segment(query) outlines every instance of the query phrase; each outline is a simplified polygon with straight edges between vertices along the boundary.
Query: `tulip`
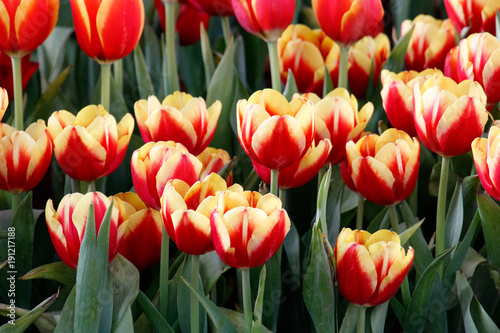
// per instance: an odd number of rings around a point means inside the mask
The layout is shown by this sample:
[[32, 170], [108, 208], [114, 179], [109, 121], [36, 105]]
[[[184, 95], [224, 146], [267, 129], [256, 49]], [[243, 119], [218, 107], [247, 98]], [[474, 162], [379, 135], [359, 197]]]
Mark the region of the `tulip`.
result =
[[306, 99], [296, 98], [289, 103], [283, 95], [271, 88], [255, 92], [248, 100], [240, 100], [237, 105], [237, 128], [240, 144], [248, 156], [256, 162], [270, 169], [279, 170], [290, 166], [304, 156], [311, 145], [314, 133], [313, 104]]
[[160, 198], [163, 192], [167, 182], [171, 179], [179, 179], [184, 181], [190, 186], [194, 184], [199, 178], [202, 166], [202, 164], [196, 157], [189, 153], [183, 145], [172, 141], [165, 142], [161, 141], [156, 143], [150, 142], [133, 152], [131, 163], [131, 169], [133, 182], [136, 192], [143, 201], [150, 207], [159, 210], [161, 206]]
[[443, 70], [445, 58], [450, 49], [455, 46], [455, 30], [450, 19], [440, 20], [428, 15], [419, 15], [412, 21], [408, 20], [404, 20], [401, 25], [401, 35], [403, 35], [414, 26], [414, 30], [409, 43], [405, 58], [405, 65], [408, 70], [422, 71], [428, 68], [435, 68]]
[[326, 34], [335, 41], [347, 46], [356, 42], [365, 36], [375, 36], [381, 32], [383, 28], [383, 22], [384, 10], [380, 0], [351, 0], [347, 1], [343, 0], [312, 0], [312, 7], [322, 29]]
[[476, 138], [472, 143], [472, 151], [477, 173], [482, 184], [487, 193], [497, 200], [500, 200], [500, 175], [499, 168], [500, 153], [498, 144], [500, 139], [500, 128], [494, 125], [489, 129], [488, 138]]
[[366, 103], [358, 113], [358, 103], [356, 97], [343, 88], [337, 88], [331, 92], [320, 101], [316, 103], [314, 108], [315, 128], [315, 141], [317, 145], [322, 139], [329, 139], [332, 144], [332, 149], [327, 161], [332, 164], [337, 164], [346, 158], [345, 144], [351, 140], [357, 141], [361, 136], [365, 128], [373, 113], [373, 104], [370, 102]]
[[177, 91], [165, 98], [161, 104], [155, 96], [150, 96], [148, 100], [142, 99], [135, 103], [134, 108], [139, 129], [145, 142], [158, 141], [174, 141], [180, 143], [186, 147], [190, 153], [197, 155], [201, 153], [209, 144], [214, 134], [219, 116], [221, 112], [222, 105], [219, 100], [215, 102], [207, 109], [206, 104], [203, 98], [194, 98], [189, 94]]
[[19, 193], [31, 190], [40, 182], [46, 173], [50, 164], [52, 153], [52, 145], [48, 131], [43, 120], [39, 120], [32, 124], [24, 131], [18, 131], [14, 128], [4, 123], [0, 123], [0, 189], [13, 193]]
[[[201, 255], [207, 252], [214, 250], [212, 239], [210, 221], [210, 213], [216, 206], [221, 193], [227, 189], [226, 181], [216, 173], [212, 173], [201, 181], [198, 181], [191, 186], [182, 180], [176, 179], [169, 180], [166, 185], [161, 200], [161, 212], [166, 230], [172, 240], [176, 243], [179, 250], [191, 255]], [[240, 185], [234, 185], [231, 189], [242, 192], [243, 190]]]
[[[12, 66], [12, 62], [9, 56], [5, 53], [0, 52], [0, 86], [6, 89], [11, 100], [14, 98], [13, 73]], [[21, 68], [22, 84], [21, 89], [25, 89], [27, 85], [31, 78], [38, 68], [38, 63], [30, 61], [30, 54], [28, 54], [21, 59]]]
[[491, 104], [500, 102], [500, 94], [497, 92], [500, 85], [500, 42], [492, 35], [488, 33], [482, 33], [480, 34], [474, 34], [461, 41], [459, 45], [457, 68], [458, 76], [460, 81], [467, 79], [468, 80], [477, 81], [483, 88], [486, 94], [488, 103]]
[[7, 54], [12, 57], [22, 57], [32, 52], [45, 41], [55, 26], [58, 20], [59, 0], [24, 0], [22, 1], [0, 0], [0, 11], [1, 15], [0, 24], [0, 51]]
[[413, 87], [416, 85], [422, 86], [426, 79], [430, 78], [433, 74], [441, 74], [440, 70], [431, 69], [427, 69], [421, 72], [413, 71], [404, 71], [397, 74], [386, 70], [382, 71], [381, 76], [383, 88], [381, 92], [383, 107], [392, 126], [407, 133], [412, 137], [417, 136], [414, 120], [413, 111]]
[[[175, 27], [175, 29], [179, 37], [179, 44], [184, 46], [196, 43], [200, 38], [200, 24], [203, 24], [204, 28], [207, 30], [209, 26], [210, 16], [201, 9], [188, 2], [183, 2], [181, 4]], [[155, 0], [154, 2], [162, 29], [165, 30], [165, 8], [162, 0]]]
[[415, 85], [413, 89], [414, 113], [415, 126], [419, 137], [423, 144], [432, 151], [444, 157], [449, 157], [464, 154], [470, 150], [472, 141], [477, 137], [481, 136], [488, 117], [486, 110], [486, 96], [479, 83], [466, 80], [458, 84], [450, 78], [435, 75], [425, 81], [422, 87]]
[[201, 11], [206, 13], [211, 16], [233, 16], [234, 14], [232, 5], [231, 0], [189, 0], [190, 3]]
[[228, 191], [222, 193], [217, 205], [212, 211], [210, 218], [213, 244], [217, 253], [223, 262], [234, 268], [250, 268], [262, 265], [268, 261], [280, 247], [290, 228], [290, 222], [287, 212], [282, 208], [281, 199], [269, 193], [263, 196], [259, 192], [243, 191]]
[[495, 35], [495, 12], [500, 6], [500, 0], [444, 0], [445, 7], [448, 16], [459, 33], [463, 36], [474, 33], [487, 32]]
[[336, 260], [336, 268], [339, 291], [349, 302], [363, 306], [375, 306], [386, 302], [395, 294], [411, 267], [414, 256], [414, 250], [410, 246], [406, 254], [400, 242], [399, 236], [394, 232], [387, 230], [380, 230], [372, 234], [366, 231], [344, 228], [338, 236], [334, 251]]
[[353, 182], [358, 191], [367, 199], [379, 205], [393, 205], [406, 199], [413, 192], [418, 176], [420, 153], [420, 146], [417, 139], [413, 139], [406, 133], [392, 128], [387, 130], [380, 136], [373, 134], [363, 137], [356, 143], [350, 141], [346, 145], [348, 170], [351, 174]]
[[136, 46], [142, 34], [144, 23], [144, 8], [143, 1], [139, 0], [119, 0], [113, 1], [91, 0], [70, 0], [75, 30], [77, 39], [80, 46], [87, 55], [101, 64], [110, 64], [127, 56]]
[[[297, 188], [309, 182], [320, 170], [325, 163], [329, 155], [332, 146], [329, 139], [320, 140], [317, 146], [312, 145], [304, 156], [292, 165], [279, 171], [278, 178], [278, 188], [281, 189]], [[268, 184], [270, 184], [271, 170], [264, 167], [253, 161], [252, 162], [255, 170], [261, 179]]]
[[59, 164], [65, 173], [72, 178], [84, 181], [92, 181], [110, 174], [120, 165], [126, 152], [134, 126], [134, 120], [130, 114], [126, 114], [118, 124], [113, 115], [109, 114], [102, 106], [91, 105], [82, 109], [76, 116], [66, 110], [54, 112], [48, 120], [48, 130], [54, 145], [54, 154]]
[[444, 75], [451, 78], [452, 79], [459, 84], [460, 80], [458, 74], [458, 55], [459, 47], [455, 45], [448, 53], [445, 59], [444, 70]]
[[123, 231], [122, 241], [118, 248], [118, 252], [135, 265], [139, 270], [143, 270], [152, 266], [160, 260], [161, 252], [162, 220], [160, 211], [147, 207], [137, 194], [132, 192], [118, 194], [113, 196], [114, 204], [120, 211], [119, 224], [126, 223], [126, 227]]
[[[52, 200], [50, 198], [46, 204], [45, 213], [47, 226], [54, 246], [59, 256], [64, 263], [70, 267], [76, 269], [77, 267], [81, 243], [83, 239], [90, 205], [93, 204], [94, 208], [96, 229], [96, 237], [107, 209], [112, 202], [105, 195], [99, 192], [89, 192], [84, 195], [79, 193], [67, 194], [61, 201], [56, 211], [54, 208]], [[120, 212], [116, 207], [112, 207], [109, 241], [109, 262], [116, 256], [125, 230], [128, 224], [119, 218]]]
[[6, 89], [2, 88], [0, 88], [0, 121], [1, 121], [8, 107], [9, 103], [8, 93]]
[[[197, 157], [202, 163], [202, 169], [200, 173], [199, 179], [202, 180], [207, 176], [213, 173], [218, 173], [225, 165], [231, 161], [229, 154], [223, 149], [219, 149], [208, 147], [201, 153]], [[232, 185], [233, 181], [233, 175], [232, 170], [227, 177], [226, 182], [228, 186]]]
[[232, 5], [236, 18], [241, 26], [248, 32], [261, 38], [267, 41], [276, 41], [282, 33], [292, 22], [295, 12], [295, 0], [277, 0], [271, 2], [267, 0], [255, 0], [251, 1], [243, 0], [232, 0]]

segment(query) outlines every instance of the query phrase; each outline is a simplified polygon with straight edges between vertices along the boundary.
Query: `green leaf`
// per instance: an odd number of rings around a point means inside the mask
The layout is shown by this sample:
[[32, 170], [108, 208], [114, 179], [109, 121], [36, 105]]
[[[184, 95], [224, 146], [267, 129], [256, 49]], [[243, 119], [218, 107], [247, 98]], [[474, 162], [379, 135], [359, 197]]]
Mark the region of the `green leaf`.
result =
[[413, 26], [403, 37], [399, 39], [390, 54], [388, 58], [383, 67], [383, 69], [386, 69], [392, 72], [398, 73], [403, 70], [404, 61], [406, 53], [414, 28]]
[[71, 291], [67, 298], [62, 311], [59, 319], [55, 328], [54, 333], [60, 333], [73, 332], [75, 331], [74, 327], [75, 309], [76, 286], [74, 286]]
[[233, 332], [236, 333], [238, 332], [234, 326], [225, 314], [210, 300], [197, 289], [183, 277], [181, 275], [181, 278], [184, 283], [196, 296], [205, 309], [216, 328], [220, 332], [229, 333]]
[[463, 205], [462, 186], [460, 182], [457, 182], [454, 193], [451, 200], [448, 210], [445, 223], [445, 249], [457, 245], [462, 231], [464, 213], [463, 209]]
[[136, 46], [133, 52], [135, 72], [136, 76], [138, 93], [140, 98], [147, 99], [148, 96], [155, 95], [155, 91], [149, 74], [144, 56], [141, 48]]
[[33, 269], [20, 278], [21, 280], [44, 279], [52, 280], [68, 285], [74, 285], [76, 281], [76, 271], [68, 266], [62, 262], [57, 262], [44, 265], [38, 267]]
[[316, 219], [315, 224], [325, 235], [328, 234], [326, 211], [327, 209], [327, 202], [331, 176], [332, 170], [330, 166], [328, 170], [324, 175], [321, 181], [320, 186], [318, 192], [317, 204]]
[[[191, 320], [190, 313], [191, 293], [190, 288], [183, 284], [179, 282], [177, 289], [177, 304], [178, 318], [180, 326], [183, 332], [191, 332]], [[187, 255], [179, 278], [185, 279], [184, 278], [190, 281], [192, 280], [191, 275], [193, 256], [191, 255]], [[206, 321], [206, 314], [204, 310], [200, 307], [199, 316], [199, 324], [200, 332], [204, 332], [204, 324]], [[198, 285], [198, 289], [200, 292], [204, 292], [203, 285], [200, 278]]]
[[[244, 316], [244, 314], [230, 309], [219, 307], [219, 309], [230, 321], [235, 328], [236, 328], [237, 332], [245, 332], [246, 328]], [[271, 331], [264, 326], [260, 322], [256, 321], [254, 321], [254, 325], [252, 329], [253, 333], [255, 328], [255, 330], [261, 329], [260, 333], [261, 332], [265, 333], [269, 333], [273, 332]], [[226, 333], [223, 331], [216, 331], [222, 333]]]
[[259, 281], [259, 286], [257, 295], [254, 308], [254, 317], [257, 321], [262, 322], [262, 312], [263, 308], [264, 294], [266, 278], [266, 266], [262, 264], [261, 274], [260, 272]]
[[372, 327], [372, 332], [384, 332], [384, 330], [387, 314], [388, 309], [390, 302], [388, 301], [384, 303], [376, 306], [372, 308], [370, 319], [371, 329]]
[[202, 56], [204, 67], [206, 83], [207, 90], [215, 70], [215, 64], [213, 54], [210, 43], [207, 33], [203, 24], [200, 24], [200, 40], [201, 44]]
[[298, 90], [296, 82], [293, 73], [291, 69], [288, 70], [288, 75], [287, 80], [283, 94], [285, 98], [289, 101], [291, 101], [294, 94], [299, 92], [298, 91]]
[[356, 331], [357, 326], [358, 322], [358, 319], [361, 309], [362, 311], [361, 307], [355, 304], [351, 303], [350, 302], [345, 313], [340, 330], [340, 333], [351, 333]]
[[473, 293], [472, 289], [468, 283], [467, 280], [463, 274], [457, 271], [456, 274], [456, 281], [458, 296], [460, 302], [465, 330], [467, 332], [500, 332], [499, 328], [495, 324], [483, 308]]
[[217, 281], [221, 274], [228, 270], [230, 267], [225, 264], [220, 258], [215, 251], [212, 251], [200, 256], [200, 274], [204, 290], [208, 294]]
[[389, 225], [389, 219], [388, 208], [386, 205], [375, 217], [370, 223], [366, 229], [366, 231], [371, 232], [369, 233], [374, 233], [378, 230], [381, 229], [381, 225], [385, 224]]
[[420, 227], [424, 221], [424, 219], [422, 219], [422, 220], [405, 230], [404, 232], [399, 235], [401, 246], [405, 245], [406, 243]]
[[331, 77], [329, 74], [329, 72], [326, 66], [324, 68], [324, 73], [325, 73], [324, 77], [323, 88], [323, 96], [325, 96], [331, 91], [334, 89], [334, 85], [332, 81]]
[[406, 310], [404, 306], [400, 303], [396, 297], [391, 297], [391, 299], [389, 301], [391, 308], [395, 314], [400, 324], [403, 325], [404, 323], [405, 318], [406, 314]]
[[310, 254], [310, 262], [304, 277], [303, 287], [304, 295], [304, 301], [315, 327], [317, 332], [334, 332], [336, 328], [336, 319], [335, 315], [336, 307], [336, 302], [332, 274], [332, 269], [330, 260], [326, 253], [323, 242], [323, 238], [320, 230], [314, 225], [312, 231]]
[[150, 323], [154, 328], [156, 332], [160, 332], [173, 333], [174, 331], [161, 315], [145, 294], [140, 290], [137, 299], [137, 303], [141, 309], [147, 317]]
[[[0, 333], [21, 333], [26, 331], [29, 327], [32, 324], [45, 312], [56, 299], [59, 294], [55, 294], [50, 297], [46, 299], [38, 305], [35, 308], [16, 320], [11, 319], [5, 324], [0, 327]], [[8, 310], [10, 314], [10, 309]]]
[[263, 314], [263, 324], [274, 332], [277, 330], [277, 324], [279, 309], [281, 303], [282, 291], [281, 260], [282, 252], [282, 247], [280, 247], [276, 253], [272, 256], [270, 260], [265, 263], [266, 269], [266, 283], [264, 293], [264, 303], [268, 306]]
[[496, 267], [500, 267], [500, 246], [498, 246], [498, 241], [500, 238], [500, 219], [498, 218], [500, 215], [500, 208], [489, 195], [484, 192], [478, 193], [477, 198], [480, 217], [488, 255], [488, 261]]
[[429, 306], [433, 291], [436, 275], [442, 264], [444, 259], [451, 253], [452, 248], [446, 250], [433, 261], [431, 263], [426, 269], [418, 281], [409, 304], [404, 325], [405, 331], [407, 330], [413, 332], [422, 332], [425, 327], [424, 323], [429, 312]]
[[290, 277], [290, 289], [295, 289], [293, 288], [299, 289], [301, 285], [301, 268], [302, 264], [300, 258], [300, 252], [301, 246], [300, 237], [297, 229], [292, 220], [290, 229], [285, 238], [283, 243], [283, 247], [288, 260], [289, 267], [291, 272]]

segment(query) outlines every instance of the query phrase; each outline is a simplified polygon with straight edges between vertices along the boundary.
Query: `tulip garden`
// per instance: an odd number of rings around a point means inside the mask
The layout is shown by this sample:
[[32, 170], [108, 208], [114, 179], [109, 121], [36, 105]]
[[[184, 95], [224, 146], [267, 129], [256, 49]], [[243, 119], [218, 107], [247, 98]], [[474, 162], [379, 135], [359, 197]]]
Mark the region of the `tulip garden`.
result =
[[0, 0], [0, 332], [9, 332], [421, 332], [500, 332], [500, 133], [500, 0], [20, 0]]

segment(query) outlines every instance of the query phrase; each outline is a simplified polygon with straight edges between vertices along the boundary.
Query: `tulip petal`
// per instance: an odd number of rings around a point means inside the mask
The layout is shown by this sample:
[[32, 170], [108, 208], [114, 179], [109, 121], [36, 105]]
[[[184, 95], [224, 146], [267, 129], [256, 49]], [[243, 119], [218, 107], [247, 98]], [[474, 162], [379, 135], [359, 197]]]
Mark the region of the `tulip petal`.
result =
[[171, 215], [174, 229], [175, 231], [175, 241], [179, 249], [184, 252], [191, 255], [200, 255], [205, 253], [214, 249], [212, 241], [211, 233], [210, 218], [191, 210], [186, 211], [176, 211]]
[[356, 187], [365, 198], [379, 205], [390, 205], [394, 204], [396, 199], [393, 191], [395, 179], [388, 167], [376, 159], [370, 156], [366, 158], [358, 158], [352, 161], [352, 178]]

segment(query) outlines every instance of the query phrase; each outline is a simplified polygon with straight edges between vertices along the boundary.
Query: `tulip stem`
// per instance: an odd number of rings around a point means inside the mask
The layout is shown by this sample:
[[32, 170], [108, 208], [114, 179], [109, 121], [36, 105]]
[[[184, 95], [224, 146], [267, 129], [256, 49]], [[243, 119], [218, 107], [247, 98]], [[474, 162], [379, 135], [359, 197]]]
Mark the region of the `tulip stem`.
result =
[[[190, 305], [191, 327], [191, 333], [199, 333], [199, 302], [197, 297], [194, 292], [191, 292], [190, 297]], [[191, 271], [191, 282], [194, 287], [198, 289], [199, 281], [199, 255], [191, 255], [192, 262]]]
[[400, 230], [399, 229], [399, 224], [397, 212], [395, 206], [395, 205], [388, 206], [391, 224], [393, 231], [397, 233], [399, 235]]
[[166, 50], [166, 64], [164, 76], [166, 81], [165, 82], [166, 95], [172, 94], [174, 92], [180, 90], [180, 86], [178, 74], [177, 70], [176, 51], [175, 33], [176, 15], [176, 2], [164, 1], [165, 11], [165, 28]]
[[365, 198], [359, 192], [358, 195], [358, 204], [357, 208], [356, 225], [356, 229], [358, 230], [362, 230], [363, 228], [363, 222], [364, 206], [364, 202]]
[[113, 65], [113, 72], [116, 85], [117, 89], [120, 93], [123, 93], [123, 63], [122, 59], [118, 59], [120, 60], [115, 61]]
[[271, 168], [270, 186], [270, 193], [274, 194], [274, 195], [278, 196], [278, 170], [272, 169]]
[[167, 319], [168, 301], [168, 291], [169, 269], [169, 237], [164, 225], [162, 223], [162, 237], [161, 248], [160, 271], [160, 285], [159, 290], [160, 294], [159, 299], [159, 311], [162, 316], [165, 320]]
[[23, 107], [22, 88], [22, 76], [21, 59], [23, 58], [13, 56], [11, 58], [13, 75], [14, 95], [14, 125], [17, 130], [22, 131], [24, 130]]
[[270, 62], [271, 78], [272, 84], [272, 88], [277, 91], [281, 93], [281, 83], [279, 66], [278, 57], [277, 42], [275, 41], [268, 41], [267, 43]]
[[111, 65], [109, 64], [103, 64], [105, 63], [101, 64], [101, 104], [104, 108], [105, 110], [109, 112], [110, 110], [110, 92], [111, 70]]
[[359, 312], [357, 326], [357, 333], [364, 333], [365, 331], [366, 312], [366, 307], [362, 306], [359, 306]]
[[442, 157], [441, 170], [439, 186], [438, 195], [437, 209], [436, 222], [436, 246], [435, 253], [436, 257], [440, 255], [444, 251], [445, 243], [445, 216], [447, 193], [447, 186], [449, 170], [450, 158], [446, 157]]
[[242, 269], [242, 282], [243, 296], [244, 316], [245, 320], [246, 332], [248, 333], [252, 332], [253, 318], [253, 314], [251, 300], [250, 274], [250, 269]]
[[222, 16], [220, 17], [223, 33], [226, 46], [229, 44], [231, 36], [231, 30], [230, 26], [229, 17], [227, 16]]
[[88, 192], [94, 192], [96, 191], [96, 187], [95, 180], [92, 180], [88, 182]]
[[339, 66], [338, 87], [339, 87], [347, 89], [348, 87], [348, 64], [349, 46], [346, 46], [342, 44], [338, 44], [340, 45], [340, 55]]

